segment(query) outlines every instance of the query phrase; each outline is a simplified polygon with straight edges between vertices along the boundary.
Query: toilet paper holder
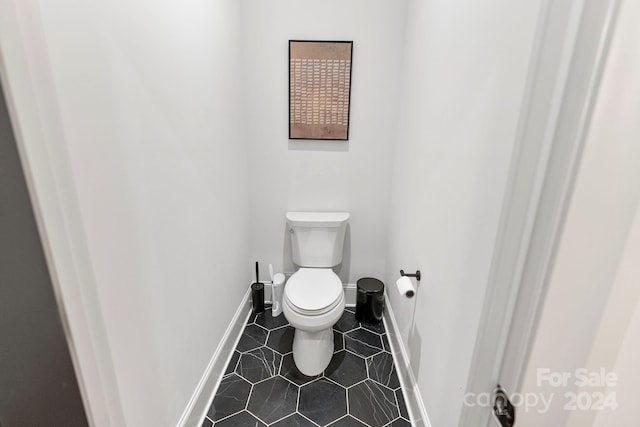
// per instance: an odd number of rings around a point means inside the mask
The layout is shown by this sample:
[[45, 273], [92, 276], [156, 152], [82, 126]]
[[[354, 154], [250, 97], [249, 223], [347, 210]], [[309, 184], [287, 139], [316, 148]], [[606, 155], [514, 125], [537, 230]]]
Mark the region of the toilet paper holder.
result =
[[421, 279], [421, 274], [420, 270], [417, 270], [415, 274], [406, 274], [401, 268], [400, 272], [401, 276], [414, 277], [415, 277], [417, 281], [420, 281]]

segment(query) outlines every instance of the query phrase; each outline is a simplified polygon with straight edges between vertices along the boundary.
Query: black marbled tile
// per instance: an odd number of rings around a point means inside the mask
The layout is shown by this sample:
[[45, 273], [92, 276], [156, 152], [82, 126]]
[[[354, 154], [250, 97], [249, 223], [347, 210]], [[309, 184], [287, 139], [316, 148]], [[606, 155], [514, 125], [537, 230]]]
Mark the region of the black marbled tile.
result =
[[383, 349], [382, 341], [380, 335], [361, 328], [345, 333], [344, 337], [346, 349], [364, 357], [369, 357], [382, 351]]
[[344, 349], [344, 337], [343, 333], [333, 330], [334, 338], [334, 353], [335, 353]]
[[355, 319], [355, 315], [349, 311], [345, 311], [342, 315], [340, 319], [334, 324], [333, 329], [342, 332], [346, 332], [354, 329], [359, 327], [359, 322]]
[[268, 331], [261, 327], [256, 325], [247, 325], [244, 330], [236, 348], [236, 350], [242, 352], [249, 351], [264, 345], [267, 339]]
[[354, 386], [348, 390], [349, 406], [349, 413], [366, 424], [373, 427], [383, 426], [399, 417], [399, 412], [396, 403], [394, 392], [389, 389], [370, 380], [366, 380]]
[[365, 424], [352, 417], [349, 415], [346, 416], [333, 423], [328, 426], [332, 427], [370, 427]]
[[381, 321], [377, 323], [367, 323], [363, 322], [360, 324], [362, 328], [364, 328], [371, 331], [379, 334], [383, 334], [386, 332], [384, 327], [384, 323]]
[[411, 427], [411, 423], [405, 419], [399, 418], [398, 419], [394, 421], [390, 424], [387, 425], [390, 427]]
[[308, 383], [314, 380], [320, 376], [308, 376], [300, 372], [296, 366], [292, 354], [288, 354], [283, 357], [280, 373], [280, 375], [298, 385], [303, 385]]
[[256, 383], [265, 379], [269, 378], [278, 374], [280, 367], [282, 356], [267, 347], [261, 347], [242, 354], [237, 365], [236, 373], [251, 382]]
[[299, 389], [298, 386], [281, 377], [273, 377], [257, 384], [253, 388], [253, 389], [246, 409], [256, 416], [265, 423], [270, 424], [295, 412]]
[[299, 372], [293, 360], [292, 347], [295, 330], [287, 324], [284, 316], [272, 317], [270, 310], [260, 314], [252, 314], [226, 369], [224, 376], [201, 427], [243, 427], [247, 426], [306, 427], [318, 426], [347, 427], [410, 426], [408, 413], [391, 354], [387, 335], [382, 324], [375, 325], [361, 324], [355, 320], [354, 308], [347, 309], [334, 327], [334, 352], [331, 362], [322, 375], [308, 377]]
[[344, 388], [332, 382], [325, 378], [321, 378], [300, 388], [300, 395], [299, 399], [298, 410], [301, 414], [320, 425], [326, 425], [344, 416], [347, 412], [346, 392]]
[[400, 414], [400, 416], [408, 420], [409, 416], [406, 405], [403, 392], [401, 388], [395, 391], [395, 393], [396, 397]]
[[253, 322], [270, 330], [276, 329], [289, 324], [283, 313], [281, 313], [275, 317], [272, 316], [272, 309], [270, 308], [261, 313], [257, 314]]
[[244, 409], [251, 389], [251, 384], [236, 374], [232, 374], [223, 378], [217, 391], [213, 401], [207, 413], [207, 417], [214, 421], [218, 420], [232, 414]]
[[293, 341], [295, 330], [292, 326], [285, 327], [270, 331], [268, 339], [266, 345], [270, 348], [274, 350], [283, 355], [291, 352], [292, 350]]
[[316, 427], [316, 425], [298, 413], [294, 413], [294, 414], [275, 423], [270, 426], [274, 427]]
[[388, 351], [388, 352], [392, 353], [391, 347], [389, 343], [388, 336], [388, 334], [385, 334], [381, 336], [382, 341], [384, 350]]
[[[248, 324], [254, 323], [255, 319], [260, 315], [264, 315], [264, 312], [260, 313], [256, 313], [252, 311], [249, 316], [248, 321], [245, 323]], [[270, 309], [273, 306], [269, 303], [266, 303], [265, 306], [265, 311]]]
[[266, 425], [252, 415], [246, 411], [242, 411], [242, 412], [220, 421], [215, 423], [215, 427], [266, 427]]
[[234, 351], [234, 352], [226, 368], [224, 375], [227, 375], [235, 371], [240, 355], [239, 351]]
[[365, 361], [363, 358], [346, 351], [341, 351], [334, 354], [328, 366], [325, 370], [324, 375], [329, 378], [346, 387], [351, 386], [367, 378], [367, 371]]
[[399, 380], [396, 372], [392, 354], [387, 352], [382, 352], [368, 359], [367, 360], [367, 366], [370, 378], [384, 385], [393, 390], [398, 389], [400, 386]]

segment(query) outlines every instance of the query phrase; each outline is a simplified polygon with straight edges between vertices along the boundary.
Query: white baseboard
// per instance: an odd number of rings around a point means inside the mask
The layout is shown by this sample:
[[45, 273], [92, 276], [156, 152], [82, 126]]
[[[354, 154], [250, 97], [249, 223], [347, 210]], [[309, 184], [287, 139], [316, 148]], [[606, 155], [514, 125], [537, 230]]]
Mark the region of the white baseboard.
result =
[[351, 307], [355, 307], [356, 303], [356, 292], [357, 288], [356, 284], [344, 284], [343, 287], [345, 294], [345, 298], [346, 306]]
[[248, 289], [243, 298], [241, 303], [233, 317], [209, 363], [200, 381], [178, 423], [176, 427], [200, 427], [211, 404], [212, 400], [240, 338], [243, 329], [251, 312], [250, 289]]
[[404, 391], [405, 401], [411, 420], [412, 426], [423, 427], [431, 427], [423, 401], [415, 378], [411, 369], [408, 354], [403, 344], [395, 318], [386, 294], [385, 295], [385, 307], [383, 320], [391, 348], [394, 358], [396, 368], [401, 385]]

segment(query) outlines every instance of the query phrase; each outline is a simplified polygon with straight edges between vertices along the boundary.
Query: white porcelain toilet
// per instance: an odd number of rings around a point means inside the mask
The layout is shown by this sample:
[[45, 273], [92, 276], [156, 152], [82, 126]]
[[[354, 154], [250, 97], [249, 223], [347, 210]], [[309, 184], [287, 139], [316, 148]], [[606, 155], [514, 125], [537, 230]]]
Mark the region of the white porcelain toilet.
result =
[[350, 213], [287, 212], [286, 217], [291, 238], [293, 262], [301, 268], [291, 276], [285, 286], [282, 305], [284, 316], [295, 329], [293, 345], [293, 357], [298, 370], [306, 375], [311, 376], [321, 374], [330, 362], [334, 349], [334, 343], [332, 327], [340, 318], [345, 308], [345, 298], [341, 280], [331, 268], [342, 263], [344, 237]]

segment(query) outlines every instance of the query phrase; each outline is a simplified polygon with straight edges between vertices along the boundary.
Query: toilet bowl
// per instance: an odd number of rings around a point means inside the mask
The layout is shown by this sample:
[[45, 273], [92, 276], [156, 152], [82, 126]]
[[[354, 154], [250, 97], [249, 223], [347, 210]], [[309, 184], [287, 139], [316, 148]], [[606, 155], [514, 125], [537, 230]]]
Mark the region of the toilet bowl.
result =
[[305, 375], [312, 376], [322, 373], [330, 362], [334, 349], [334, 343], [332, 327], [340, 318], [345, 308], [345, 298], [341, 280], [330, 268], [301, 268], [286, 282], [282, 303], [284, 316], [295, 329], [293, 345], [293, 353], [294, 361], [299, 371]]

